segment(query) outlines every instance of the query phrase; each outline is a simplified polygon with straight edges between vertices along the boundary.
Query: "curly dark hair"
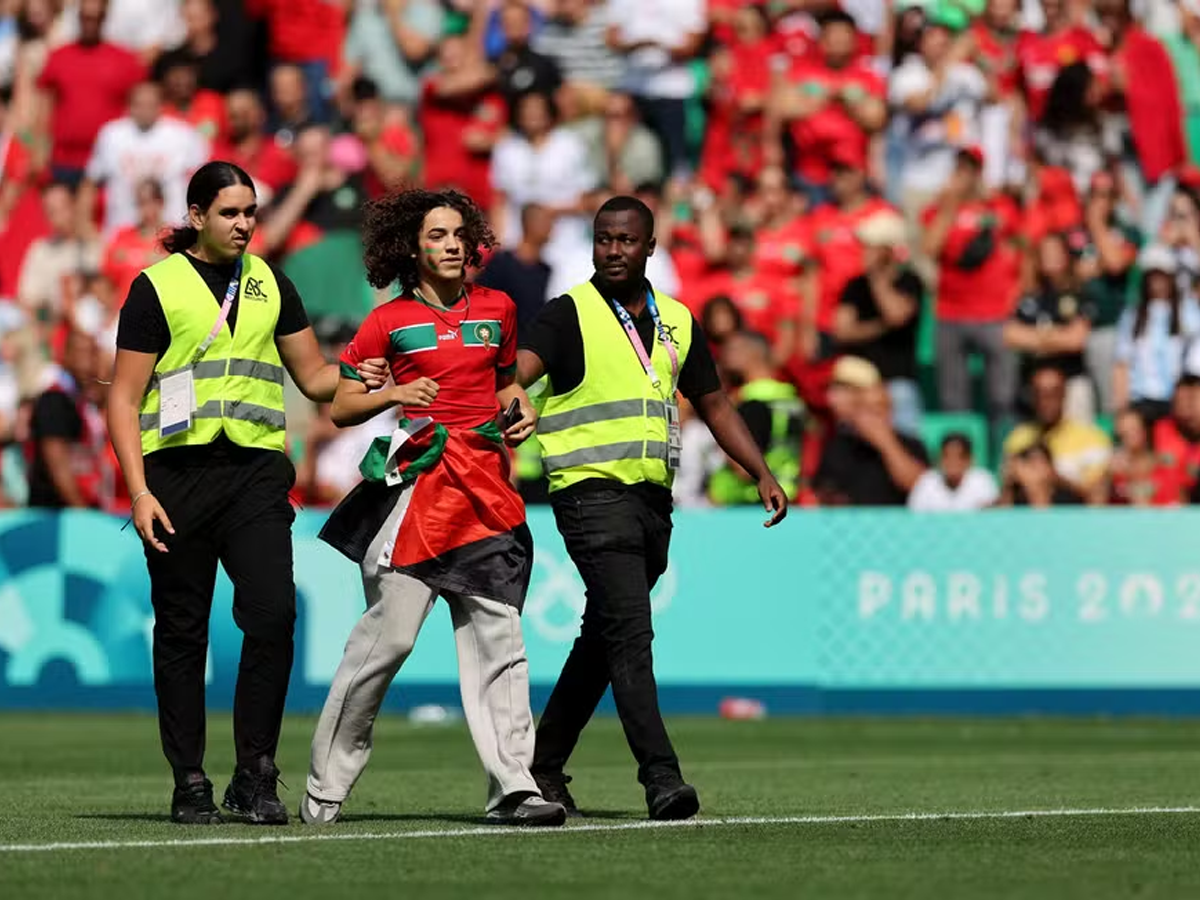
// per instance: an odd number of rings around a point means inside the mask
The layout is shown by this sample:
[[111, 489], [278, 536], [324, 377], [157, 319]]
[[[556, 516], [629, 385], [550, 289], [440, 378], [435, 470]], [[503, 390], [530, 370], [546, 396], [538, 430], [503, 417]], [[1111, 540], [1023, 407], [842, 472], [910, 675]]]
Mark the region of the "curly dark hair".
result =
[[411, 291], [419, 282], [419, 272], [417, 260], [421, 228], [427, 214], [432, 210], [445, 207], [458, 211], [463, 219], [464, 262], [467, 266], [476, 267], [482, 265], [482, 251], [496, 245], [495, 237], [484, 213], [471, 198], [455, 190], [430, 191], [413, 187], [366, 203], [363, 228], [364, 262], [369, 283], [376, 288], [385, 288], [398, 280], [403, 291]]

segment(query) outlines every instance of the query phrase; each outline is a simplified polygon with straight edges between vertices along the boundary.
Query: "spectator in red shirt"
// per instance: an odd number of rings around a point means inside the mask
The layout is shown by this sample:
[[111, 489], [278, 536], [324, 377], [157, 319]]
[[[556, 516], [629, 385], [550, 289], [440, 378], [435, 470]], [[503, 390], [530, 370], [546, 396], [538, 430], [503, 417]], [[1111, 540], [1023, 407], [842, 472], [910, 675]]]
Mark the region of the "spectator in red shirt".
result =
[[124, 115], [130, 92], [145, 76], [145, 68], [135, 55], [124, 49], [101, 41], [101, 35], [107, 11], [107, 0], [81, 0], [79, 8], [79, 41], [52, 51], [37, 83], [44, 95], [43, 102], [47, 110], [52, 146], [50, 162], [54, 179], [75, 186], [81, 181], [96, 137], [103, 125]]
[[505, 124], [506, 114], [505, 104], [494, 88], [495, 73], [466, 39], [460, 36], [450, 36], [443, 40], [438, 51], [439, 70], [427, 80], [423, 87], [418, 116], [419, 124], [425, 139], [425, 186], [432, 190], [454, 187], [469, 195], [483, 208], [491, 208], [490, 154]]
[[1153, 426], [1153, 443], [1159, 466], [1158, 478], [1163, 484], [1162, 490], [1175, 502], [1186, 502], [1190, 498], [1195, 502], [1194, 492], [1200, 482], [1200, 351], [1200, 344], [1193, 342], [1184, 354], [1183, 369], [1175, 391], [1171, 415], [1160, 420]]
[[225, 101], [229, 135], [213, 144], [212, 158], [234, 163], [250, 174], [254, 182], [261, 209], [268, 206], [273, 196], [296, 177], [297, 167], [292, 157], [265, 132], [266, 114], [259, 96], [250, 89], [240, 89], [232, 92]]
[[1132, 506], [1171, 506], [1180, 503], [1180, 492], [1174, 469], [1161, 465], [1152, 445], [1149, 426], [1144, 416], [1135, 409], [1129, 408], [1119, 413], [1115, 421], [1115, 430], [1118, 442], [1111, 464], [1109, 501], [1111, 505]]
[[161, 79], [164, 100], [163, 113], [189, 123], [210, 144], [226, 135], [226, 120], [225, 99], [215, 91], [198, 89], [199, 66], [194, 60], [181, 56], [174, 56], [163, 65]]
[[836, 342], [833, 336], [836, 312], [842, 292], [851, 280], [865, 271], [864, 250], [857, 236], [859, 226], [880, 211], [892, 209], [887, 203], [869, 192], [863, 162], [838, 151], [832, 160], [830, 188], [832, 202], [817, 208], [808, 219], [807, 259], [801, 289], [804, 302], [799, 329], [800, 352], [807, 359], [827, 359], [832, 355]]
[[833, 11], [822, 19], [819, 55], [796, 61], [774, 90], [769, 110], [766, 131], [768, 160], [779, 161], [783, 155], [781, 140], [785, 124], [793, 153], [793, 171], [798, 182], [815, 203], [827, 199], [834, 157], [853, 157], [866, 166], [869, 137], [884, 126], [887, 117], [886, 86], [883, 80], [858, 53], [858, 34], [853, 18], [841, 11]]
[[167, 255], [160, 243], [161, 232], [164, 226], [163, 216], [164, 198], [161, 183], [152, 179], [147, 179], [137, 184], [135, 196], [139, 219], [138, 224], [118, 230], [107, 243], [103, 253], [102, 272], [110, 281], [118, 304], [122, 304], [133, 282], [139, 273]]
[[755, 240], [753, 228], [741, 222], [731, 229], [727, 246], [725, 267], [712, 274], [703, 282], [701, 307], [714, 297], [728, 296], [737, 308], [745, 329], [762, 335], [770, 344], [774, 362], [781, 364], [790, 358], [796, 347], [796, 324], [800, 309], [800, 299], [794, 285], [774, 272], [754, 266]]
[[941, 409], [960, 412], [971, 408], [967, 357], [970, 352], [981, 353], [985, 359], [988, 400], [993, 421], [1005, 421], [1011, 416], [1016, 385], [1016, 357], [1004, 346], [1003, 327], [1014, 306], [1018, 290], [1018, 255], [1013, 243], [1019, 228], [1014, 211], [1001, 199], [984, 197], [982, 178], [983, 152], [973, 148], [961, 152], [951, 181], [941, 198], [924, 212], [923, 251], [938, 264], [936, 312], [938, 322], [937, 343], [938, 380]]
[[809, 233], [803, 215], [805, 208], [803, 197], [790, 190], [785, 172], [780, 167], [772, 166], [764, 169], [758, 179], [758, 190], [751, 200], [759, 218], [754, 245], [754, 265], [758, 269], [785, 279], [798, 280], [804, 270], [804, 260], [809, 255], [808, 246]]
[[1102, 45], [1088, 29], [1078, 22], [1067, 0], [1041, 0], [1046, 25], [1043, 34], [1031, 36], [1020, 45], [1020, 66], [1030, 118], [1040, 122], [1050, 90], [1062, 69], [1077, 62], [1085, 63], [1096, 75], [1104, 76], [1108, 68], [1108, 57]]
[[1021, 27], [1021, 0], [989, 0], [983, 15], [970, 28], [977, 48], [973, 60], [987, 79], [990, 96], [980, 115], [981, 141], [987, 152], [986, 183], [990, 186], [1004, 185], [1024, 173], [1019, 166], [1025, 155], [1025, 134], [1026, 111], [1021, 86], [1020, 60], [1026, 43], [1035, 36]]
[[1154, 234], [1165, 219], [1178, 171], [1187, 160], [1183, 105], [1171, 56], [1161, 42], [1132, 19], [1128, 0], [1101, 0], [1096, 5], [1096, 12], [1112, 56], [1111, 89], [1108, 105], [1110, 123], [1119, 125], [1124, 149], [1132, 147], [1135, 153], [1125, 153], [1126, 178], [1142, 195], [1142, 227], [1146, 233]]
[[1021, 13], [1020, 0], [989, 0], [983, 15], [972, 24], [971, 33], [975, 38], [977, 50], [974, 61], [991, 81], [994, 94], [1000, 99], [1006, 100], [1019, 96], [1021, 81], [1020, 63], [1022, 51], [1026, 43], [1035, 38], [1034, 34], [1021, 28], [1020, 17]]
[[34, 167], [33, 153], [13, 121], [13, 109], [6, 92], [0, 92], [0, 296], [13, 296], [22, 260], [29, 246], [45, 233], [46, 227], [39, 192], [35, 189], [37, 176]]
[[366, 155], [365, 184], [369, 197], [377, 198], [405, 183], [415, 180], [419, 170], [419, 142], [409, 119], [407, 108], [396, 106], [389, 109], [384, 105], [378, 86], [366, 77], [355, 78], [351, 88], [353, 103], [349, 118], [356, 136], [361, 142]]
[[733, 19], [734, 36], [730, 45], [718, 49], [711, 61], [713, 79], [709, 93], [710, 107], [701, 162], [700, 177], [714, 192], [723, 193], [730, 178], [736, 177], [748, 182], [756, 176], [762, 165], [763, 137], [763, 113], [770, 88], [771, 43], [768, 20], [763, 6], [745, 5], [738, 10]]
[[268, 51], [273, 63], [297, 66], [302, 75], [313, 121], [326, 122], [330, 118], [332, 93], [331, 78], [338, 64], [346, 27], [346, 3], [342, 0], [245, 0], [245, 8], [248, 15], [265, 20], [269, 37]]

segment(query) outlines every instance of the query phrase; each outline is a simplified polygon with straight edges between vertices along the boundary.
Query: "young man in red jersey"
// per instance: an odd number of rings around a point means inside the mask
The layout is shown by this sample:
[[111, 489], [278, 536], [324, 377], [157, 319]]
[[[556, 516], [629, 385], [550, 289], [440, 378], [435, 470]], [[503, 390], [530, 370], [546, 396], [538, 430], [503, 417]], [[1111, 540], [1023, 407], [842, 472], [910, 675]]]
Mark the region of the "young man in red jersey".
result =
[[[523, 390], [514, 382], [517, 345], [516, 304], [502, 292], [464, 283], [466, 267], [481, 265], [481, 251], [495, 242], [480, 207], [459, 192], [410, 190], [369, 203], [364, 228], [365, 265], [370, 282], [381, 289], [399, 281], [397, 298], [371, 312], [342, 356], [342, 377], [331, 409], [335, 425], [353, 426], [400, 406], [401, 418], [392, 436], [378, 439], [359, 465], [365, 480], [337, 507], [320, 536], [361, 566], [368, 609], [350, 635], [315, 734], [302, 820], [310, 824], [332, 824], [370, 757], [373, 724], [390, 683], [412, 649], [420, 628], [439, 594], [449, 602], [457, 646], [464, 714], [488, 779], [487, 819], [500, 824], [562, 825], [565, 808], [543, 800], [529, 770], [535, 746], [520, 615], [533, 561], [523, 502], [510, 483], [510, 459], [504, 443], [518, 444], [531, 434], [536, 416]], [[371, 393], [355, 371], [355, 360], [379, 356], [388, 359], [395, 385]], [[504, 413], [515, 400], [521, 411], [512, 422]]]

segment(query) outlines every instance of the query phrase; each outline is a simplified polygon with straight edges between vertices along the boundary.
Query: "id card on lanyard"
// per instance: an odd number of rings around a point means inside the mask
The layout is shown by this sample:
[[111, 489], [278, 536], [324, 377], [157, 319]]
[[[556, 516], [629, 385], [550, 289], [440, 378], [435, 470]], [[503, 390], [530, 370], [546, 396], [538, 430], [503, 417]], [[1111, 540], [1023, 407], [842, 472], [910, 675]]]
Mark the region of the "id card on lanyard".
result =
[[675, 470], [679, 465], [682, 445], [680, 416], [675, 394], [675, 386], [680, 369], [677, 349], [671, 340], [662, 322], [652, 290], [647, 290], [647, 309], [653, 321], [656, 337], [667, 353], [671, 363], [671, 383], [667, 390], [663, 391], [660, 377], [628, 311], [614, 299], [610, 302], [643, 368], [653, 387], [662, 393], [665, 405], [668, 435], [668, 469]]
[[227, 320], [240, 283], [243, 261], [239, 258], [215, 323], [207, 336], [198, 347], [187, 367], [160, 380], [159, 388], [160, 394], [159, 435], [163, 438], [191, 429], [193, 415], [198, 409], [193, 369], [215, 340]]

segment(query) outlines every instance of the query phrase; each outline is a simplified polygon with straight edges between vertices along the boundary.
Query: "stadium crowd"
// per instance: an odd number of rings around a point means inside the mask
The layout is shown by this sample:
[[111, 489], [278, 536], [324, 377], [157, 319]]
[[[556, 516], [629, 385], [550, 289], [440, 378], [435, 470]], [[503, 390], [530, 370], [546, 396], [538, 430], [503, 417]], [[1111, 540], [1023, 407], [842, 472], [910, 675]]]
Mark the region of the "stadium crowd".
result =
[[[160, 230], [182, 219], [188, 175], [208, 159], [234, 160], [255, 178], [261, 213], [251, 251], [278, 261], [298, 287], [327, 353], [336, 355], [370, 307], [389, 298], [364, 281], [358, 234], [362, 202], [403, 184], [461, 188], [489, 210], [498, 245], [473, 278], [513, 296], [524, 328], [543, 304], [591, 272], [590, 214], [611, 194], [636, 194], [656, 211], [658, 244], [648, 277], [699, 317], [747, 422], [787, 489], [804, 505], [904, 505], [923, 510], [1073, 504], [1178, 505], [1200, 495], [1200, 352], [1188, 352], [1200, 325], [1200, 0], [809, 0], [0, 0], [0, 503], [128, 509], [102, 418], [120, 308], [135, 274], [161, 257]], [[358, 460], [385, 422], [342, 431], [292, 390], [288, 418], [300, 503], [331, 505], [356, 483]], [[756, 492], [692, 417], [675, 493], [681, 506], [756, 503]], [[535, 444], [514, 465], [527, 500], [542, 499]]]

